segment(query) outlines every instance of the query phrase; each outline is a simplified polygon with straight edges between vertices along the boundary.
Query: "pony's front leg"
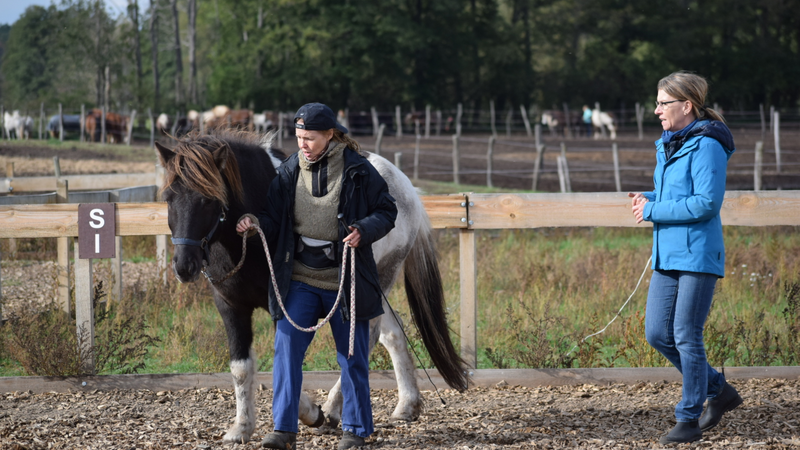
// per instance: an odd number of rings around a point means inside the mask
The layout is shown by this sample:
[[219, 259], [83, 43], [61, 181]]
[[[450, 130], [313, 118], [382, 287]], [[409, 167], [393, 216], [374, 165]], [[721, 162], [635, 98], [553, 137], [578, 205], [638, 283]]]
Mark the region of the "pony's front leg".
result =
[[230, 367], [234, 382], [236, 405], [236, 417], [234, 422], [223, 437], [224, 443], [245, 443], [249, 441], [255, 429], [256, 421], [255, 398], [255, 392], [257, 388], [256, 379], [256, 359], [251, 349], [249, 358], [242, 360], [231, 360]]
[[233, 379], [236, 404], [236, 417], [234, 422], [223, 437], [223, 443], [245, 443], [249, 441], [255, 429], [257, 418], [255, 404], [255, 394], [257, 386], [256, 374], [257, 362], [254, 352], [251, 347], [252, 341], [252, 310], [248, 311], [234, 310], [215, 292], [215, 303], [222, 317], [227, 332], [230, 357], [230, 368]]
[[389, 353], [393, 363], [398, 390], [398, 403], [391, 417], [397, 420], [412, 421], [417, 419], [421, 413], [424, 405], [417, 382], [415, 365], [407, 346], [402, 326], [402, 319], [392, 310], [390, 305], [384, 301], [384, 315], [378, 318], [380, 322], [379, 340]]

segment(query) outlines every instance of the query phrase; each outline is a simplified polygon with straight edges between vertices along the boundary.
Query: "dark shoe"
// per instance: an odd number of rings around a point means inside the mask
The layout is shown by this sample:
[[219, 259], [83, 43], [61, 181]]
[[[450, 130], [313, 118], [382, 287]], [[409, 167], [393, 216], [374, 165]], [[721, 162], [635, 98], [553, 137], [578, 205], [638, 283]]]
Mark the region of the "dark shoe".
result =
[[338, 450], [343, 450], [358, 447], [365, 445], [365, 440], [364, 438], [347, 431], [344, 431], [341, 439], [338, 445]]
[[721, 392], [715, 398], [709, 399], [705, 410], [699, 421], [699, 425], [702, 431], [710, 430], [718, 424], [725, 413], [734, 409], [742, 404], [743, 400], [735, 389], [731, 385], [726, 382]]
[[677, 443], [684, 443], [693, 442], [701, 439], [702, 433], [697, 421], [690, 422], [678, 422], [670, 432], [659, 440], [659, 443], [663, 445]]
[[265, 437], [260, 445], [264, 448], [267, 448], [285, 450], [296, 450], [296, 433], [280, 431], [276, 430]]

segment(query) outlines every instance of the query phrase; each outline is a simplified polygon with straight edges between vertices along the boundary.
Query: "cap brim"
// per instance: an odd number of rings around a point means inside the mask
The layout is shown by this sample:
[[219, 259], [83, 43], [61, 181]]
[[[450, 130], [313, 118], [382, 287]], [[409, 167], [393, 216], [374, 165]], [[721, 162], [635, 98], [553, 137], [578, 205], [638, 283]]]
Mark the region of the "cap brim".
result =
[[339, 123], [337, 121], [336, 126], [337, 129], [345, 134], [349, 134], [349, 130], [345, 127]]

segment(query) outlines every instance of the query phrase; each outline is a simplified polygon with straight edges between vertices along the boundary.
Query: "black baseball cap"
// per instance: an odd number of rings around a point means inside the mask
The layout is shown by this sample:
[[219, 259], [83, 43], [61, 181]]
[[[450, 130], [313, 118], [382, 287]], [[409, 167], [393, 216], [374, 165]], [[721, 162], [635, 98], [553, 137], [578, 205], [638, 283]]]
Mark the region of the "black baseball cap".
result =
[[[295, 127], [299, 129], [324, 131], [336, 128], [344, 133], [348, 133], [348, 129], [337, 122], [336, 118], [333, 112], [327, 105], [320, 103], [308, 103], [299, 108], [294, 118]], [[305, 122], [301, 125], [296, 122], [301, 119]]]

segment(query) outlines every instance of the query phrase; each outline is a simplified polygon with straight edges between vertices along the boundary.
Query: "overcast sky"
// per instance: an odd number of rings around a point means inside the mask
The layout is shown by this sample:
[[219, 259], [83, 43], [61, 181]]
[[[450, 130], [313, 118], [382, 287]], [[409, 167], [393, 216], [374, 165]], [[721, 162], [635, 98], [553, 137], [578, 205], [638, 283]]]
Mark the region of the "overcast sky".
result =
[[[13, 24], [24, 12], [26, 8], [32, 5], [38, 5], [46, 7], [53, 3], [51, 0], [0, 0], [0, 24]], [[127, 9], [128, 0], [104, 0], [110, 13], [115, 17]], [[149, 0], [139, 0], [140, 10], [144, 11], [149, 5]], [[55, 2], [56, 6], [61, 2], [57, 0]]]

